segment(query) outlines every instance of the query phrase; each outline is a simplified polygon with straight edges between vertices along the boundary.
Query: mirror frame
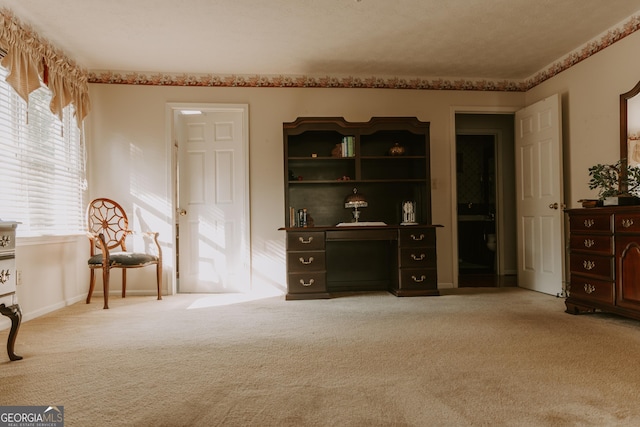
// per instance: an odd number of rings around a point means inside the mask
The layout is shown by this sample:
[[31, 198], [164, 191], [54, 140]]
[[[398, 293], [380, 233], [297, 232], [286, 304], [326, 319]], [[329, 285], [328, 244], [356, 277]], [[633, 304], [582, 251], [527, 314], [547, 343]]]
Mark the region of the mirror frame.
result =
[[[634, 88], [627, 92], [620, 95], [620, 159], [625, 159], [623, 167], [622, 173], [626, 178], [628, 163], [628, 148], [629, 150], [628, 139], [629, 134], [628, 125], [628, 101], [636, 96], [640, 93], [640, 80], [634, 87]], [[627, 180], [621, 180], [620, 184], [620, 191], [622, 192], [626, 191], [626, 184], [623, 182]]]
[[627, 92], [620, 95], [620, 159], [628, 159], [628, 117], [627, 119], [628, 109], [627, 104], [628, 100], [640, 94], [640, 82], [638, 82], [633, 89]]

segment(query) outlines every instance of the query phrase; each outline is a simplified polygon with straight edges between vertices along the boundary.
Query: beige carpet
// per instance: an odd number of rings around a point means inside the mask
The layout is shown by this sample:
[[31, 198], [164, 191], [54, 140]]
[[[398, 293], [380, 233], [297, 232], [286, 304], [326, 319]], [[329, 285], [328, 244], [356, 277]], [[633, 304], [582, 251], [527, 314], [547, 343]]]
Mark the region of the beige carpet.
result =
[[[103, 310], [99, 298], [90, 305], [80, 303], [22, 324], [15, 349], [25, 360], [10, 363], [5, 352], [0, 359], [0, 405], [64, 405], [66, 426], [636, 426], [640, 425], [640, 322], [605, 314], [574, 316], [565, 313], [562, 299], [517, 288], [475, 288], [452, 290], [439, 297], [399, 298], [383, 293], [347, 296], [330, 300], [285, 302], [282, 297], [224, 305], [213, 305], [230, 301], [228, 296], [177, 295], [157, 301], [152, 297], [111, 298], [111, 310]], [[0, 339], [6, 342], [7, 330], [0, 332]]]

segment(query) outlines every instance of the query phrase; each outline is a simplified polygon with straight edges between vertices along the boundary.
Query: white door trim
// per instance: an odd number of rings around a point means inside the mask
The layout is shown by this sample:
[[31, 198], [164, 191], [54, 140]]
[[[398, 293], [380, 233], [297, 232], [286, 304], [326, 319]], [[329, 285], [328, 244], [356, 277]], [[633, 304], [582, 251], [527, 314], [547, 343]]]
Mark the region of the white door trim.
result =
[[[193, 103], [178, 103], [170, 102], [165, 105], [165, 132], [166, 138], [165, 143], [167, 163], [166, 167], [170, 172], [167, 176], [167, 186], [171, 199], [171, 224], [172, 236], [176, 236], [177, 212], [178, 207], [177, 192], [177, 153], [175, 129], [176, 125], [176, 116], [182, 110], [197, 110], [209, 112], [222, 111], [243, 111], [243, 121], [244, 149], [246, 155], [244, 159], [247, 176], [244, 182], [244, 201], [246, 208], [244, 221], [246, 225], [243, 245], [245, 253], [246, 263], [249, 267], [250, 275], [250, 281], [252, 276], [251, 255], [250, 211], [249, 154], [249, 104]], [[171, 260], [169, 265], [173, 266], [171, 277], [171, 282], [168, 287], [170, 294], [177, 294], [177, 281], [176, 274], [177, 268], [175, 255], [177, 251], [174, 238], [171, 245], [173, 249], [170, 254]]]

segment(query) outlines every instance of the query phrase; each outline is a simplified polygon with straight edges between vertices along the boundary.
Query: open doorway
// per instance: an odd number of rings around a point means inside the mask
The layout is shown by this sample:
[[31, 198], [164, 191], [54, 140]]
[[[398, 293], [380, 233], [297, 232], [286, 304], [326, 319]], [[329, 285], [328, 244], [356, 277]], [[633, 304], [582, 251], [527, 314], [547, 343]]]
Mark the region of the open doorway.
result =
[[493, 287], [517, 285], [517, 267], [515, 221], [514, 121], [513, 114], [456, 114], [456, 219], [455, 224], [457, 231], [457, 282], [459, 287]]
[[467, 281], [465, 275], [488, 276], [497, 274], [496, 206], [495, 135], [457, 135], [456, 140], [457, 174], [457, 193], [458, 205], [457, 216], [458, 236], [459, 282]]

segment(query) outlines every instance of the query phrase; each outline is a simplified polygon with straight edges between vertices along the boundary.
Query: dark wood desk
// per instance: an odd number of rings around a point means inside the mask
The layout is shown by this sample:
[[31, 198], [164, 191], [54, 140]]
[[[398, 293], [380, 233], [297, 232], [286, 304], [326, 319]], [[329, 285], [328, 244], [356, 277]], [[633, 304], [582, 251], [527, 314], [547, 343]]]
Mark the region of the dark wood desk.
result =
[[437, 286], [436, 238], [435, 230], [440, 225], [422, 225], [408, 226], [390, 225], [388, 226], [366, 226], [282, 228], [287, 234], [287, 300], [331, 298], [333, 294], [342, 292], [377, 291], [388, 291], [397, 296], [429, 296], [440, 295]]

